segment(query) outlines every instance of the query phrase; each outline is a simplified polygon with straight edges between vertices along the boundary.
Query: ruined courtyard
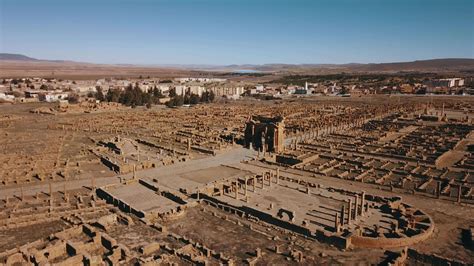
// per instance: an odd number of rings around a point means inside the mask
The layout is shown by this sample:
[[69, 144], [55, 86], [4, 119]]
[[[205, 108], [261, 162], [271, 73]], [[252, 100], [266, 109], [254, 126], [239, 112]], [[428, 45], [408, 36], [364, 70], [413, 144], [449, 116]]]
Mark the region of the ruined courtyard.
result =
[[69, 111], [51, 104], [0, 105], [0, 265], [82, 265], [333, 265], [404, 265], [473, 265], [474, 256], [474, 99], [467, 97], [365, 96], [348, 98], [314, 97], [266, 101], [244, 100], [176, 108], [155, 107], [148, 109], [112, 105]]

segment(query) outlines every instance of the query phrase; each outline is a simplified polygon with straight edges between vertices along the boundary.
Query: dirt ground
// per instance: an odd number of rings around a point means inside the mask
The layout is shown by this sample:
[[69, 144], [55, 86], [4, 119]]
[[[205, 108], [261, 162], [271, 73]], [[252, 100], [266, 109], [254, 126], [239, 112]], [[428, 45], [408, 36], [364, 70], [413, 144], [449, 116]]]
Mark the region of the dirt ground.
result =
[[[380, 250], [374, 250], [370, 251], [362, 249], [351, 250], [346, 252], [341, 252], [339, 249], [294, 235], [288, 233], [283, 230], [276, 229], [250, 222], [237, 216], [209, 206], [207, 206], [203, 212], [200, 207], [187, 210], [186, 214], [178, 219], [170, 221], [167, 225], [170, 231], [182, 235], [186, 236], [219, 252], [224, 252], [238, 258], [238, 264], [243, 263], [245, 259], [252, 257], [256, 249], [260, 248], [266, 255], [264, 260], [257, 262], [262, 265], [294, 265], [295, 263], [289, 256], [290, 250], [298, 250], [304, 253], [304, 264], [309, 265], [319, 264], [334, 265], [353, 264], [364, 265], [375, 264], [383, 260], [384, 255], [384, 251]], [[284, 254], [276, 254], [273, 250], [276, 245], [280, 245]], [[253, 230], [248, 228], [251, 223]], [[214, 212], [218, 216], [213, 216]], [[223, 218], [227, 216], [227, 220]]]
[[1, 252], [17, 247], [21, 246], [30, 242], [45, 238], [51, 234], [59, 232], [71, 226], [61, 220], [57, 220], [55, 221], [47, 222], [19, 228], [4, 230], [0, 231], [0, 252]]

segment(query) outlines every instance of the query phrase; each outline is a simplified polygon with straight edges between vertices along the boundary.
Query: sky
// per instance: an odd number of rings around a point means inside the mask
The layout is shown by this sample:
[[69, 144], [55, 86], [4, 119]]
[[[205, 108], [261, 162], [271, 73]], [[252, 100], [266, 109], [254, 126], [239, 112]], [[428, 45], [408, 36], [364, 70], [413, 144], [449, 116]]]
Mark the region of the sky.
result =
[[474, 58], [474, 0], [240, 0], [37, 0], [0, 0], [0, 53], [18, 53], [37, 58], [100, 63], [147, 64], [204, 64], [215, 65], [285, 63], [289, 64], [352, 63], [371, 63], [394, 62], [439, 58]]

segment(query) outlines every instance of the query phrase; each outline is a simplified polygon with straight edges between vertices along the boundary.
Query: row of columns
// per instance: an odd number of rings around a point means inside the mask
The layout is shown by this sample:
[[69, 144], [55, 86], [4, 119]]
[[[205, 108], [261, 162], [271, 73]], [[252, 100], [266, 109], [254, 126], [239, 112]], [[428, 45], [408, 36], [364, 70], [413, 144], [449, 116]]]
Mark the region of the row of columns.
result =
[[297, 144], [304, 141], [305, 140], [317, 138], [325, 135], [339, 132], [355, 127], [360, 126], [365, 123], [364, 119], [360, 118], [353, 122], [346, 123], [342, 123], [337, 125], [332, 125], [328, 127], [322, 128], [324, 127], [314, 129], [310, 129], [309, 132], [304, 133], [300, 136], [295, 137], [295, 138], [290, 145], [291, 148], [297, 149]]
[[[68, 201], [69, 197], [68, 196], [66, 187], [67, 183], [64, 183], [63, 186], [63, 198], [66, 200], [64, 201]], [[51, 199], [53, 197], [52, 184], [53, 183], [48, 183], [48, 194]], [[24, 199], [24, 195], [23, 186], [20, 186], [20, 200], [23, 201]], [[91, 182], [91, 189], [94, 190], [95, 190], [96, 187], [95, 183], [95, 179], [96, 178], [92, 177]], [[39, 199], [39, 192], [37, 192], [35, 197], [38, 199]]]
[[243, 195], [246, 197], [248, 194], [248, 186], [250, 181], [252, 188], [252, 192], [255, 192], [257, 188], [263, 189], [267, 186], [270, 187], [274, 184], [279, 185], [280, 181], [279, 182], [280, 177], [279, 168], [277, 168], [275, 173], [274, 171], [265, 172], [260, 176], [255, 176], [251, 177], [245, 176], [243, 182], [243, 187], [238, 179], [231, 182], [231, 189], [234, 193], [234, 198], [238, 200], [239, 198], [239, 191], [242, 186], [243, 188]]
[[354, 198], [348, 198], [347, 205], [344, 203], [341, 208], [340, 214], [336, 212], [334, 223], [336, 232], [339, 232], [342, 226], [346, 224], [350, 224], [351, 221], [356, 220], [358, 216], [364, 216], [365, 213], [368, 212], [368, 202], [365, 201], [365, 192], [363, 191], [360, 195], [355, 193]]
[[[461, 203], [462, 191], [462, 184], [459, 184], [457, 187], [457, 203]], [[439, 199], [441, 195], [441, 188], [442, 184], [441, 181], [437, 181], [437, 184], [435, 192], [437, 198]]]

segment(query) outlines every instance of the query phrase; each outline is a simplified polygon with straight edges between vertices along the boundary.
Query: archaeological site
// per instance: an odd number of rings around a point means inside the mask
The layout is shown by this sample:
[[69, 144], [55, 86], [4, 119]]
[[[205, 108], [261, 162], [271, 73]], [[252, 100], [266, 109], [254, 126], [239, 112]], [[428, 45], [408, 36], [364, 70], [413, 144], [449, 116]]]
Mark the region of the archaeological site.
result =
[[240, 101], [191, 106], [187, 108], [133, 108], [111, 104], [81, 111], [61, 111], [53, 104], [46, 106], [34, 103], [0, 106], [0, 265], [354, 265], [473, 265], [474, 259], [474, 99], [453, 97], [404, 97], [368, 96], [359, 98], [302, 98], [278, 101]]
[[474, 266], [474, 0], [0, 0], [0, 266], [284, 266], [288, 265], [319, 266]]

